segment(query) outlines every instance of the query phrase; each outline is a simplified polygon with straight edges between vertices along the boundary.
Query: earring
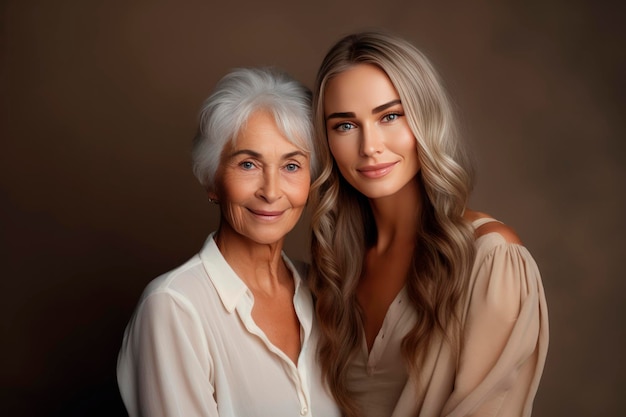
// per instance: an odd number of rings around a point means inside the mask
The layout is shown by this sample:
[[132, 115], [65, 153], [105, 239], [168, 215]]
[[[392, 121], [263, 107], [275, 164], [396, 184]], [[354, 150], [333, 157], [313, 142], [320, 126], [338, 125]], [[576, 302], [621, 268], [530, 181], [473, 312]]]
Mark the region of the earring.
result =
[[208, 200], [210, 203], [217, 204], [219, 203], [218, 200], [214, 199], [210, 197], [208, 197]]

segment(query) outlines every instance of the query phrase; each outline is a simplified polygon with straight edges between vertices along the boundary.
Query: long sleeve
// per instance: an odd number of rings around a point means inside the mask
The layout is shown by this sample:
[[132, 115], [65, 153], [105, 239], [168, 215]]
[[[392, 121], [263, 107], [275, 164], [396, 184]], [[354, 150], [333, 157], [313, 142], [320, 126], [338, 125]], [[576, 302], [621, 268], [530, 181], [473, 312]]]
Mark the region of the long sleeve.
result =
[[548, 341], [548, 327], [547, 308], [540, 275], [535, 262], [528, 251], [522, 245], [507, 243], [500, 235], [492, 234], [482, 238], [493, 240], [488, 244], [478, 248], [477, 262], [472, 273], [470, 292], [463, 318], [462, 339], [452, 395], [447, 401], [442, 414], [449, 417], [470, 416], [485, 417], [500, 416], [505, 417], [530, 416], [533, 402], [546, 358]]
[[120, 391], [130, 417], [171, 417], [218, 416], [217, 406], [214, 397], [213, 377], [212, 372], [213, 366], [206, 343], [206, 339], [197, 312], [187, 299], [174, 291], [164, 289], [150, 294], [142, 300], [126, 331], [118, 360], [117, 372]]
[[182, 265], [152, 280], [145, 289], [126, 329], [118, 359], [117, 374], [120, 393], [130, 417], [248, 417], [339, 416], [339, 411], [324, 383], [316, 358], [317, 333], [314, 329], [312, 297], [307, 287], [301, 284], [300, 275], [286, 255], [282, 255], [295, 280], [294, 304], [304, 337], [297, 366], [271, 343], [254, 322], [251, 314], [254, 302], [251, 292], [222, 256], [211, 234], [200, 252]]

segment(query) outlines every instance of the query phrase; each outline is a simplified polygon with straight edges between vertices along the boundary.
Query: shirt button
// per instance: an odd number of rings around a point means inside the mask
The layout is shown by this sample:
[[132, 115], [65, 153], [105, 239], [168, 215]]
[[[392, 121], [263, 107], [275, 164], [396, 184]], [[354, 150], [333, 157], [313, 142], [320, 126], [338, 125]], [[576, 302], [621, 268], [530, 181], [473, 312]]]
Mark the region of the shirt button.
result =
[[307, 407], [303, 407], [300, 412], [300, 414], [304, 416], [305, 415], [308, 413], [308, 409]]

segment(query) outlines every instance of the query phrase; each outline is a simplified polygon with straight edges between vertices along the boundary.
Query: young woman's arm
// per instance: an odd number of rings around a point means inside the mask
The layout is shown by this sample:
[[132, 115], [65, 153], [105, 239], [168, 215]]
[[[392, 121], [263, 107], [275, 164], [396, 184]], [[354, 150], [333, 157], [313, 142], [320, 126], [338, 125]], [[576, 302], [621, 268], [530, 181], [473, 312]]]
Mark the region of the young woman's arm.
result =
[[503, 417], [530, 416], [533, 402], [546, 358], [548, 342], [548, 322], [546, 301], [538, 268], [532, 257], [513, 232], [504, 225], [493, 223], [480, 227], [477, 245], [477, 262], [472, 273], [470, 293], [463, 320], [463, 335], [454, 391], [445, 406], [443, 415], [452, 417], [465, 416], [499, 416]]

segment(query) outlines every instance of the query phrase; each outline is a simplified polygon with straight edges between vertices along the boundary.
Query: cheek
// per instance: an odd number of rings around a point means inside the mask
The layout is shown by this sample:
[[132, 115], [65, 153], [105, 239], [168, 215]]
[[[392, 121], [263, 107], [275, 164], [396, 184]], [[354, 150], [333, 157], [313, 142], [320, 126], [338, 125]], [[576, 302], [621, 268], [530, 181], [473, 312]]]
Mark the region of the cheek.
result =
[[221, 199], [232, 203], [236, 203], [240, 202], [245, 199], [250, 192], [247, 190], [249, 183], [244, 182], [235, 182], [229, 184], [221, 190], [222, 197], [220, 196]]
[[305, 205], [308, 199], [310, 187], [310, 175], [308, 174], [293, 180], [289, 182], [289, 192], [291, 204], [294, 207], [300, 207]]
[[249, 195], [254, 193], [254, 189], [257, 179], [256, 175], [248, 174], [243, 175], [240, 173], [235, 173], [228, 169], [223, 174], [218, 188], [220, 195], [220, 199], [234, 203], [240, 202], [246, 199]]
[[340, 167], [346, 165], [355, 154], [355, 150], [349, 141], [345, 140], [334, 140], [330, 139], [329, 142], [329, 148], [334, 159]]
[[408, 127], [398, 132], [395, 136], [395, 147], [398, 153], [402, 153], [406, 155], [413, 155], [417, 156], [417, 141], [414, 136]]
[[236, 232], [242, 233], [245, 229], [246, 223], [244, 219], [242, 208], [241, 206], [228, 202], [230, 203], [222, 204], [221, 207], [222, 217], [225, 222], [229, 224], [232, 229], [238, 231]]

